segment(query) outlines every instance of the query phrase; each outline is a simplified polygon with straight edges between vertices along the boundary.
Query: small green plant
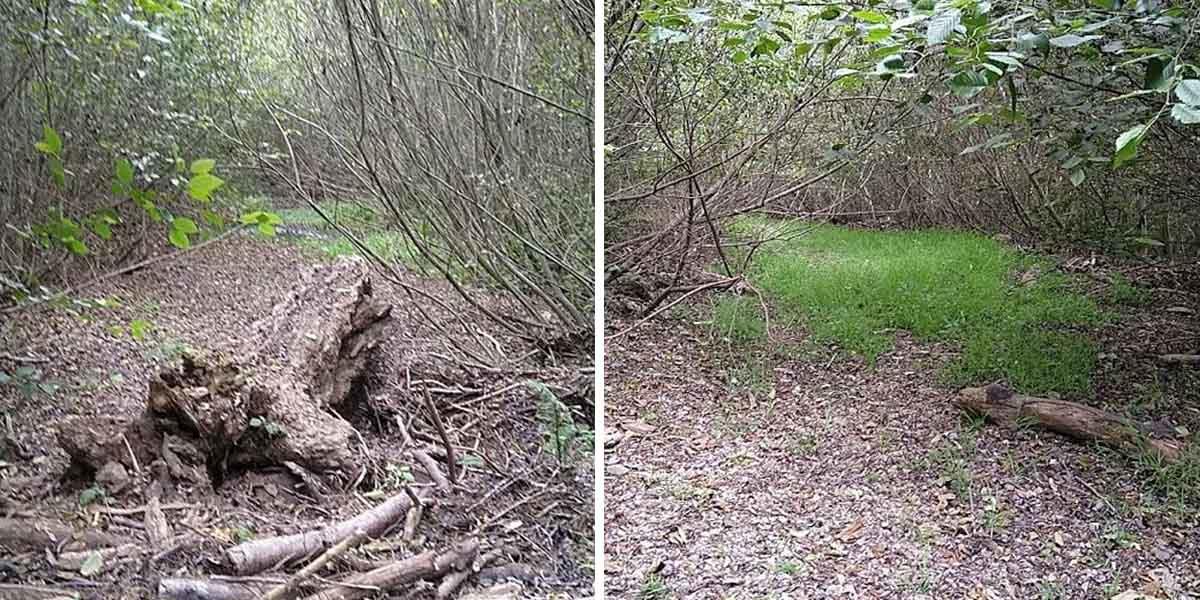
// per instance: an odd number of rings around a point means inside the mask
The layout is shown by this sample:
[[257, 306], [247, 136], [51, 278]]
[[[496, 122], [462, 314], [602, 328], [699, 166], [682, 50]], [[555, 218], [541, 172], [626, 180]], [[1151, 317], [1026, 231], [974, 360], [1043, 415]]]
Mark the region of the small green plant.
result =
[[1136, 535], [1123, 527], [1118, 525], [1114, 525], [1107, 528], [1102, 538], [1111, 548], [1118, 549], [1129, 549], [1138, 546]]
[[642, 587], [638, 594], [638, 600], [667, 600], [670, 596], [670, 591], [661, 575], [657, 573], [650, 573], [645, 578], [643, 582]]
[[105, 488], [97, 484], [83, 490], [80, 494], [78, 500], [79, 507], [83, 508], [95, 503], [103, 501], [107, 497]]
[[729, 384], [735, 389], [744, 389], [756, 394], [764, 394], [769, 392], [772, 386], [772, 370], [766, 360], [758, 357], [747, 360], [743, 360], [730, 369]]
[[800, 563], [785, 561], [776, 564], [775, 569], [778, 573], [786, 575], [795, 575], [801, 573], [803, 569], [803, 565]]
[[957, 440], [948, 440], [941, 446], [930, 453], [928, 462], [940, 468], [941, 478], [962, 501], [969, 501], [973, 493], [973, 477], [971, 469], [971, 461], [975, 453], [975, 433], [969, 430], [963, 430]]
[[1193, 443], [1175, 461], [1168, 461], [1158, 452], [1146, 447], [1137, 454], [1136, 463], [1140, 471], [1146, 476], [1151, 488], [1168, 502], [1195, 506], [1200, 505], [1200, 447]]
[[1133, 285], [1127, 277], [1120, 273], [1114, 273], [1110, 278], [1110, 284], [1106, 296], [1109, 303], [1135, 307], [1142, 306], [1148, 303], [1151, 299], [1151, 295], [1147, 290]]
[[538, 397], [537, 417], [545, 433], [544, 451], [553, 455], [561, 463], [575, 457], [585, 458], [591, 456], [592, 444], [594, 433], [577, 425], [569, 409], [544, 383], [537, 381], [529, 381], [526, 386]]
[[23, 365], [10, 372], [0, 371], [0, 386], [10, 386], [17, 390], [25, 399], [30, 400], [40, 393], [50, 397], [62, 387], [57, 383], [43, 379], [43, 372], [34, 366]]
[[765, 323], [762, 317], [761, 308], [753, 299], [743, 296], [721, 295], [713, 306], [712, 327], [715, 334], [734, 343], [748, 343], [761, 339], [765, 333]]
[[243, 543], [254, 539], [255, 533], [253, 529], [244, 525], [239, 525], [231, 530], [233, 540], [237, 543]]
[[270, 438], [284, 437], [286, 434], [285, 430], [278, 424], [263, 416], [255, 416], [250, 418], [249, 422], [249, 426], [253, 429], [261, 430]]
[[1064, 592], [1061, 584], [1055, 581], [1044, 581], [1039, 583], [1038, 594], [1038, 598], [1041, 600], [1056, 600], [1064, 597]]

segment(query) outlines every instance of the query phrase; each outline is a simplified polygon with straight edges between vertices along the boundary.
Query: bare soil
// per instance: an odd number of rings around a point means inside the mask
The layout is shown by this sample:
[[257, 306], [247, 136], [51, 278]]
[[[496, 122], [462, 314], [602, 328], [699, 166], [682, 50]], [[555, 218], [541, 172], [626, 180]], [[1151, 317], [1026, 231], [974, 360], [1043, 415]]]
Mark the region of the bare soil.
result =
[[[492, 327], [459, 304], [448, 286], [409, 275], [403, 283], [445, 300], [450, 312], [431, 307], [425, 316], [411, 310], [420, 299], [379, 278], [374, 286], [395, 308], [389, 334], [372, 359], [366, 378], [354, 389], [352, 408], [341, 415], [358, 431], [361, 476], [317, 501], [289, 469], [274, 467], [243, 471], [217, 487], [176, 485], [162, 491], [174, 537], [158, 547], [149, 542], [140, 512], [154, 479], [147, 465], [131, 473], [128, 486], [91, 501], [92, 475], [73, 473], [57, 438], [58, 425], [70, 416], [122, 421], [136, 419], [146, 405], [148, 381], [157, 371], [178, 360], [186, 347], [217, 350], [240, 347], [254, 321], [268, 312], [316, 260], [315, 256], [287, 243], [236, 236], [87, 289], [74, 299], [111, 299], [117, 306], [39, 306], [0, 318], [0, 371], [29, 365], [39, 369], [38, 382], [50, 385], [26, 394], [13, 385], [0, 386], [0, 517], [65, 523], [77, 533], [104, 532], [133, 545], [86, 576], [54, 549], [27, 551], [0, 546], [0, 585], [71, 589], [82, 598], [153, 598], [160, 577], [201, 577], [228, 572], [221, 552], [239, 541], [307, 530], [350, 517], [425, 479], [400, 442], [399, 422], [436, 447], [436, 432], [412, 384], [430, 389], [464, 466], [462, 482], [423, 517], [413, 544], [375, 542], [349, 554], [323, 574], [330, 579], [355, 569], [356, 562], [402, 559], [427, 549], [444, 548], [477, 532], [485, 549], [502, 549], [495, 564], [512, 568], [529, 594], [587, 595], [591, 588], [593, 488], [590, 458], [561, 462], [545, 450], [545, 428], [537, 418], [537, 399], [522, 382], [540, 380], [561, 394], [590, 395], [590, 363], [550, 361], [517, 340], [494, 334], [496, 346], [478, 353], [489, 365], [461, 361], [448, 332], [459, 318], [484, 331]], [[378, 597], [434, 597], [432, 582]], [[136, 321], [150, 325], [139, 340], [130, 334], [130, 325]], [[472, 575], [463, 590], [496, 584]], [[11, 356], [45, 359], [44, 363], [24, 365], [11, 362]]]

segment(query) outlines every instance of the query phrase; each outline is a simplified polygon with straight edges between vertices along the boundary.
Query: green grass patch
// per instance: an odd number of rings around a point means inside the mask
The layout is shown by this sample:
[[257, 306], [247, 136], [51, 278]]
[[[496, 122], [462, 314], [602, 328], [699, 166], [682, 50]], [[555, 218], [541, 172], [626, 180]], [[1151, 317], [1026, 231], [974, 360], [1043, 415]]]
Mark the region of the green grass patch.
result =
[[1111, 282], [1106, 294], [1106, 298], [1110, 303], [1135, 307], [1143, 306], [1149, 303], [1151, 299], [1150, 292], [1131, 283], [1127, 277], [1120, 273], [1114, 273], [1111, 278]]
[[[362, 232], [378, 227], [382, 220], [377, 212], [372, 208], [362, 203], [347, 201], [327, 200], [319, 203], [321, 210], [334, 222], [356, 232]], [[323, 230], [334, 231], [334, 227], [312, 208], [306, 207], [282, 209], [277, 212], [285, 223]]]
[[[956, 385], [1004, 379], [1026, 393], [1079, 393], [1089, 390], [1097, 347], [1081, 329], [1102, 322], [1104, 315], [1089, 297], [1073, 291], [1066, 276], [1049, 271], [1043, 261], [1020, 254], [989, 238], [974, 234], [939, 230], [888, 232], [858, 230], [800, 222], [781, 223], [750, 217], [734, 224], [735, 231], [747, 234], [769, 227], [777, 233], [806, 232], [794, 238], [765, 244], [751, 264], [749, 276], [773, 300], [784, 318], [795, 317], [820, 341], [833, 342], [872, 361], [892, 346], [895, 330], [907, 330], [919, 339], [957, 342], [963, 353], [944, 373], [947, 382]], [[744, 334], [753, 334], [744, 300], [737, 304], [717, 304], [713, 322]]]
[[761, 339], [765, 333], [765, 322], [759, 305], [756, 300], [748, 297], [724, 295], [718, 297], [713, 307], [712, 326], [716, 334], [733, 342], [740, 343], [749, 343]]

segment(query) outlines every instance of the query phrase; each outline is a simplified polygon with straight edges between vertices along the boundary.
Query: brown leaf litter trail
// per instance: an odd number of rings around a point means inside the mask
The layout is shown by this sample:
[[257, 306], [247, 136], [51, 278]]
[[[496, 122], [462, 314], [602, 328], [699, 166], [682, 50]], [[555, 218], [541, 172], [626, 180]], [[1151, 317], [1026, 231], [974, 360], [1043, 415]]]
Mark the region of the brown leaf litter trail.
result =
[[[38, 357], [42, 380], [60, 386], [52, 393], [19, 394], [14, 386], [0, 386], [0, 519], [23, 525], [42, 515], [71, 530], [100, 532], [118, 540], [143, 539], [141, 517], [106, 512], [144, 505], [152, 490], [161, 494], [174, 535], [166, 549], [144, 547], [137, 556], [105, 558], [102, 571], [87, 577], [61, 568], [62, 559], [39, 551], [4, 552], [12, 540], [0, 538], [0, 584], [41, 585], [63, 580], [84, 590], [83, 597], [152, 598], [160, 575], [199, 577], [213, 573], [213, 559], [240, 540], [296, 533], [353, 517], [398, 491], [389, 476], [402, 479], [406, 473], [388, 467], [412, 468], [396, 431], [425, 405], [411, 403], [405, 392], [411, 375], [442, 381], [437, 401], [453, 398], [471, 406], [441, 416], [457, 437], [458, 451], [511, 468], [510, 479], [484, 466], [468, 466], [444, 510], [421, 521], [420, 537], [432, 547], [480, 535], [507, 552], [494, 566], [519, 574], [524, 585], [576, 591], [587, 587], [572, 531], [590, 531], [590, 471], [543, 489], [532, 485], [556, 472], [540, 450], [538, 425], [528, 418], [537, 408], [523, 385], [510, 386], [502, 375], [474, 376], [429, 356], [446, 350], [441, 328], [464, 315], [430, 308], [427, 319], [413, 320], [405, 310], [410, 298], [393, 286], [379, 284], [375, 291], [402, 314], [390, 322], [387, 342], [379, 346], [364, 393], [370, 397], [344, 416], [358, 428], [352, 451], [363, 454], [363, 475], [373, 475], [363, 489], [336, 491], [324, 501], [310, 499], [293, 474], [278, 468], [242, 472], [216, 490], [177, 482], [164, 490], [145, 459], [130, 465], [120, 481], [106, 482], [104, 496], [81, 508], [81, 493], [93, 478], [68, 476], [68, 458], [55, 432], [67, 420], [129, 421], [144, 411], [150, 379], [193, 349], [230, 350], [262, 339], [254, 324], [294, 291], [297, 281], [323, 261], [307, 249], [282, 242], [237, 236], [89, 287], [68, 310], [47, 304], [0, 317], [0, 351]], [[447, 285], [412, 275], [412, 284], [441, 297], [453, 297]], [[540, 370], [538, 376], [554, 383], [575, 372], [573, 365]], [[469, 588], [491, 583], [481, 576], [457, 583]], [[503, 523], [479, 525], [478, 520], [505, 512]], [[435, 449], [445, 440], [430, 438]], [[459, 398], [453, 390], [470, 388]]]
[[[871, 368], [856, 360], [809, 355], [786, 358], [767, 371], [758, 385], [729, 384], [730, 378], [746, 378], [745, 360], [700, 329], [675, 321], [654, 321], [606, 345], [605, 589], [614, 598], [1110, 598], [1126, 590], [1143, 590], [1158, 598], [1200, 598], [1200, 536], [1195, 514], [1173, 513], [1156, 500], [1121, 459], [1046, 433], [971, 427], [950, 404], [951, 391], [936, 383], [939, 350], [902, 339]], [[625, 331], [630, 322], [608, 322], [608, 332]]]

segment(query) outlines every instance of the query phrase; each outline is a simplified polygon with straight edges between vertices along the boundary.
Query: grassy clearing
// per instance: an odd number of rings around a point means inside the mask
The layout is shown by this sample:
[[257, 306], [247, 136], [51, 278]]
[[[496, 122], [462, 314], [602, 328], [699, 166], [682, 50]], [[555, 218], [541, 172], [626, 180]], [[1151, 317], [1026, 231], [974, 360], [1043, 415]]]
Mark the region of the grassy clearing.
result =
[[[331, 220], [353, 233], [370, 250], [385, 261], [413, 266], [419, 265], [416, 253], [402, 233], [384, 227], [382, 216], [370, 207], [357, 202], [335, 201], [324, 201], [319, 204], [322, 210]], [[300, 237], [295, 239], [301, 244], [316, 249], [329, 258], [359, 254], [358, 249], [347, 239], [339, 234], [336, 229], [311, 207], [282, 209], [278, 212], [284, 224], [331, 234], [329, 237]]]
[[[736, 222], [735, 230], [748, 235], [767, 227], [806, 233], [793, 239], [768, 243], [756, 254], [748, 276], [774, 302], [782, 320], [800, 321], [819, 341], [834, 342], [871, 360], [892, 346], [895, 330], [907, 330], [919, 339], [949, 341], [959, 344], [963, 354], [943, 373], [948, 383], [958, 385], [1003, 379], [1027, 393], [1083, 393], [1090, 388], [1097, 347], [1080, 329], [1101, 323], [1105, 315], [1086, 295], [1073, 292], [1066, 277], [1052, 272], [1040, 260], [1021, 255], [991, 239], [974, 234], [936, 230], [897, 232], [864, 231], [798, 222], [781, 224], [754, 217]], [[761, 315], [751, 316], [752, 301], [733, 299], [717, 303], [713, 326], [724, 328], [730, 337], [751, 338], [762, 335]]]

